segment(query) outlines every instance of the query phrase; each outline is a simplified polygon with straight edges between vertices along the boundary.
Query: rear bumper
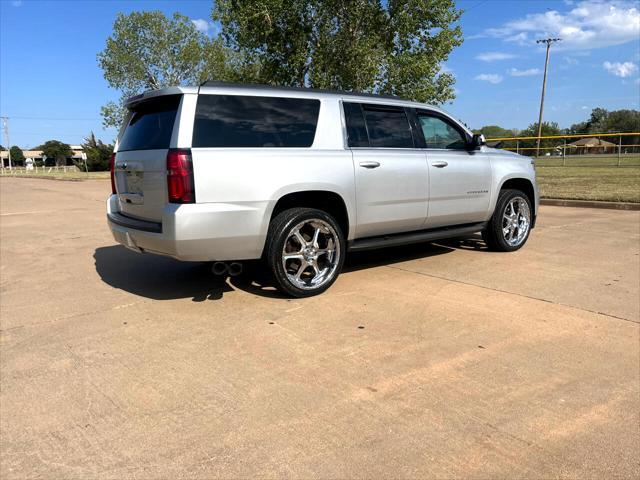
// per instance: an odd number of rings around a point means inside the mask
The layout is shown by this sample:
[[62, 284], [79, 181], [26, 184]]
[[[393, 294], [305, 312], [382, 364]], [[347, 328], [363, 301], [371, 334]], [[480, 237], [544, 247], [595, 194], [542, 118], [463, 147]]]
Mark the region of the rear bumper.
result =
[[159, 254], [186, 261], [213, 261], [244, 260], [260, 258], [264, 246], [268, 225], [268, 219], [265, 224], [267, 202], [190, 204], [181, 205], [167, 204], [163, 210], [161, 222], [151, 222], [137, 219], [124, 215], [118, 211], [118, 203], [115, 195], [111, 195], [107, 202], [107, 221], [114, 238], [119, 243], [135, 251]]

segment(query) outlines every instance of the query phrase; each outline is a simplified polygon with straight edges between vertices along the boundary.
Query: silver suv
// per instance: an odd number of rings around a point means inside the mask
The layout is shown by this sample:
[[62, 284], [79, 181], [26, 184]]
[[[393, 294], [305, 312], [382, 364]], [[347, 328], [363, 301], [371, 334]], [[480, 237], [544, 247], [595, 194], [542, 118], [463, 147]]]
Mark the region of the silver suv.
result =
[[324, 291], [337, 279], [347, 252], [428, 241], [480, 232], [491, 250], [516, 251], [526, 242], [537, 215], [538, 199], [533, 162], [530, 158], [484, 146], [484, 139], [438, 108], [393, 97], [316, 90], [207, 82], [198, 87], [175, 87], [143, 93], [126, 101], [129, 114], [119, 134], [111, 170], [112, 193], [107, 202], [108, 223], [116, 241], [134, 250], [170, 256], [183, 261], [214, 261], [214, 271], [237, 273], [239, 261], [263, 258], [268, 265], [279, 288], [291, 296], [307, 297]]

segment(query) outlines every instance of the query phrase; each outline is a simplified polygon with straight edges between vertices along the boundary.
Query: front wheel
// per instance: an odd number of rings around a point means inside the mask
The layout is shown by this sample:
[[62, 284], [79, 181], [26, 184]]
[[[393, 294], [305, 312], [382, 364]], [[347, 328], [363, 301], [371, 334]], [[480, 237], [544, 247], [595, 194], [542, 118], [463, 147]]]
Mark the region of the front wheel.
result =
[[279, 213], [272, 221], [269, 230], [266, 253], [267, 261], [279, 289], [294, 297], [309, 297], [323, 292], [333, 284], [342, 268], [344, 260], [345, 245], [344, 236], [335, 219], [324, 211], [308, 208], [292, 208]]
[[482, 234], [487, 245], [490, 249], [498, 251], [509, 252], [517, 250], [523, 246], [527, 240], [530, 233], [532, 214], [532, 207], [528, 196], [523, 192], [519, 190], [508, 189], [500, 192], [492, 218]]

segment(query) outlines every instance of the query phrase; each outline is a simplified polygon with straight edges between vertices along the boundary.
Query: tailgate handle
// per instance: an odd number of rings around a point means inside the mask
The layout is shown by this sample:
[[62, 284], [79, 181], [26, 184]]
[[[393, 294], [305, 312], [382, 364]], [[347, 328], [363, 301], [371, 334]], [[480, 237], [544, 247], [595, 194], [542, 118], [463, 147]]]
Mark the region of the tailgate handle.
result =
[[127, 193], [120, 193], [119, 196], [120, 201], [124, 202], [128, 204], [137, 204], [135, 205], [143, 204], [143, 196], [139, 194]]

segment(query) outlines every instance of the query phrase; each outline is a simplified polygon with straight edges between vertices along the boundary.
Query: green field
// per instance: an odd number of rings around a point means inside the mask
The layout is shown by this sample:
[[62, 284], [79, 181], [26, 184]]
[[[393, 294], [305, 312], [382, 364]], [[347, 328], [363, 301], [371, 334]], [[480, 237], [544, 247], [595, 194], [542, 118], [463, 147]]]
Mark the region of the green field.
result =
[[0, 173], [0, 177], [29, 178], [40, 178], [56, 180], [67, 180], [74, 181], [102, 179], [109, 179], [111, 173], [107, 172], [83, 172], [76, 170], [70, 170], [66, 172], [62, 171], [53, 171], [49, 172], [41, 170], [37, 172], [17, 168], [12, 170], [6, 169]]
[[545, 167], [536, 165], [538, 184], [542, 198], [571, 199], [621, 202], [640, 202], [640, 167]]
[[[545, 166], [542, 159], [536, 161], [536, 167], [539, 189], [543, 198], [571, 199], [640, 203], [640, 167], [580, 167], [574, 166], [564, 167]], [[87, 173], [76, 171], [27, 174], [24, 170], [20, 173], [9, 174], [5, 171], [4, 176], [40, 178], [45, 178], [57, 180], [69, 180], [78, 181], [96, 179], [109, 179], [109, 172], [93, 172]]]
[[536, 166], [545, 167], [559, 166], [574, 167], [597, 167], [618, 166], [618, 161], [621, 166], [640, 166], [640, 153], [621, 155], [619, 159], [617, 154], [595, 155], [582, 155], [566, 156], [564, 159], [559, 156], [541, 156], [535, 159]]

